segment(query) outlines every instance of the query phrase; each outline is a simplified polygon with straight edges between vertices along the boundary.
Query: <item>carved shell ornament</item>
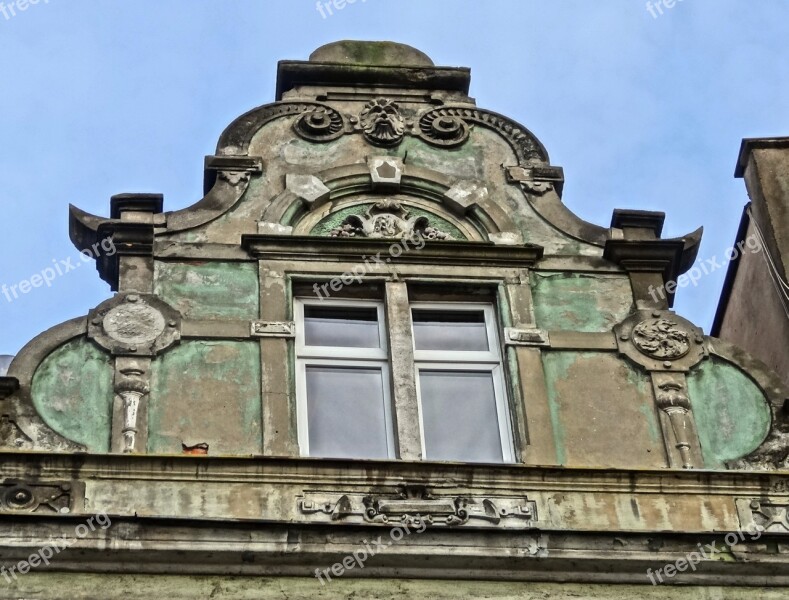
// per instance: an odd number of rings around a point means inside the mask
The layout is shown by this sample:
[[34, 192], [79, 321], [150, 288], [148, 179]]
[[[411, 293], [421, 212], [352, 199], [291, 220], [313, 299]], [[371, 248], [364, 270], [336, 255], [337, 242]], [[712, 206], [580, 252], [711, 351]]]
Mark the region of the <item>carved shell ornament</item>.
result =
[[372, 144], [384, 146], [391, 146], [399, 144], [404, 137], [406, 124], [399, 107], [394, 101], [384, 98], [379, 98], [368, 103], [360, 114], [360, 124], [365, 138]]
[[636, 348], [645, 355], [662, 360], [671, 360], [680, 358], [689, 353], [691, 347], [690, 334], [674, 322], [664, 318], [656, 318], [642, 321], [633, 329], [632, 340]]
[[452, 236], [429, 225], [429, 218], [424, 216], [410, 217], [410, 213], [401, 203], [394, 200], [383, 200], [368, 208], [364, 214], [350, 215], [345, 219], [341, 225], [333, 229], [329, 235], [333, 237], [347, 238], [354, 237], [400, 239], [413, 237], [418, 235], [427, 240], [450, 240]]

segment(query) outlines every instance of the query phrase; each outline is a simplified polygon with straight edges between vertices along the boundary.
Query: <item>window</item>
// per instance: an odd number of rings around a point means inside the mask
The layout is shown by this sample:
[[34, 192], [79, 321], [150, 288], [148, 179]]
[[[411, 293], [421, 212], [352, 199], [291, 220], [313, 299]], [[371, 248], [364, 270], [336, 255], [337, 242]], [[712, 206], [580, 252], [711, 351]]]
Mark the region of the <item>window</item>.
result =
[[394, 438], [387, 347], [382, 303], [359, 301], [326, 301], [296, 300], [297, 334], [296, 338], [299, 441], [303, 455], [342, 458], [394, 458]]
[[[406, 444], [410, 456], [439, 461], [503, 463], [514, 461], [513, 441], [493, 303], [443, 302], [410, 302], [406, 292], [395, 298], [388, 293], [387, 303], [397, 304], [396, 321], [387, 328], [385, 303], [376, 301], [299, 298], [295, 300], [298, 430], [301, 455], [340, 458], [396, 458], [399, 439], [401, 456]], [[413, 353], [401, 350], [390, 356], [389, 347], [413, 349]], [[392, 372], [398, 375], [393, 387]]]
[[494, 310], [491, 304], [446, 303], [442, 304], [412, 304], [412, 313], [415, 363], [421, 423], [423, 454], [426, 460], [445, 460], [469, 462], [513, 462], [513, 454], [510, 422], [505, 393]]

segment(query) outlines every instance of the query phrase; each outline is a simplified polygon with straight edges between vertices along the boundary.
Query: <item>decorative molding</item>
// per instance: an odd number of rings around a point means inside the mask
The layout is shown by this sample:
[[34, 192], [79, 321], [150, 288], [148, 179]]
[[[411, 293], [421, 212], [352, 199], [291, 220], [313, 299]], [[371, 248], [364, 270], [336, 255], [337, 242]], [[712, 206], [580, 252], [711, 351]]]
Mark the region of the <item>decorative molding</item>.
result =
[[452, 236], [429, 225], [429, 218], [424, 216], [409, 217], [409, 212], [400, 202], [393, 200], [383, 200], [368, 208], [364, 214], [348, 215], [341, 225], [333, 229], [329, 235], [336, 238], [351, 238], [355, 237], [395, 239], [411, 238], [417, 235], [428, 240], [451, 240]]
[[[422, 138], [430, 144], [447, 146], [435, 130], [434, 124], [441, 130], [445, 130], [454, 137], [449, 137], [450, 143], [455, 139], [457, 145], [463, 142], [463, 136], [467, 130], [461, 127], [458, 121], [462, 121], [465, 125], [473, 124], [490, 129], [496, 132], [507, 140], [515, 153], [519, 164], [548, 164], [548, 156], [546, 150], [533, 134], [515, 121], [494, 112], [466, 106], [444, 106], [424, 113], [419, 119], [419, 132]], [[450, 118], [457, 120], [450, 125]]]
[[263, 174], [263, 164], [262, 157], [252, 156], [205, 156], [205, 178], [204, 193], [208, 193], [215, 183], [217, 177], [233, 186], [249, 183], [252, 174]]
[[120, 435], [113, 435], [113, 449], [123, 453], [143, 452], [145, 448], [138, 438], [140, 428], [145, 426], [140, 417], [148, 415], [143, 404], [143, 398], [150, 393], [150, 368], [144, 368], [131, 365], [117, 365], [115, 392], [120, 399], [120, 406], [118, 406], [120, 426]]
[[295, 338], [295, 322], [275, 322], [253, 321], [251, 327], [251, 336], [258, 338]]
[[[260, 260], [339, 261], [363, 262], [365, 257], [376, 256], [379, 252], [386, 255], [391, 247], [391, 239], [354, 238], [352, 243], [349, 239], [303, 235], [285, 236], [275, 235], [243, 234], [241, 242], [242, 247], [251, 257]], [[490, 268], [504, 267], [511, 268], [529, 268], [542, 258], [544, 248], [530, 243], [519, 246], [498, 246], [491, 243], [447, 240], [439, 243], [427, 243], [419, 252], [405, 252], [398, 256], [388, 256], [392, 265], [409, 264], [434, 265], [440, 263], [447, 265], [477, 267], [481, 265]]]
[[388, 147], [397, 145], [403, 140], [406, 129], [406, 122], [397, 103], [392, 100], [382, 97], [371, 101], [363, 108], [359, 116], [358, 125], [367, 141], [374, 145]]
[[517, 328], [507, 327], [505, 330], [505, 345], [519, 346], [544, 347], [550, 347], [551, 344], [548, 332], [540, 329], [528, 328]]
[[769, 533], [789, 533], [789, 500], [785, 499], [760, 498], [758, 499], [737, 499], [736, 503], [741, 523], [741, 528], [745, 531], [751, 531], [756, 530]]
[[313, 113], [319, 111], [329, 114], [335, 112], [333, 108], [325, 104], [317, 102], [277, 102], [262, 106], [238, 118], [225, 129], [220, 138], [217, 149], [217, 155], [224, 156], [241, 156], [246, 155], [253, 137], [258, 133], [260, 129], [270, 122], [283, 117]]
[[346, 494], [333, 501], [309, 495], [298, 500], [299, 511], [308, 515], [328, 515], [330, 521], [353, 521], [385, 525], [419, 525], [453, 527], [471, 524], [476, 527], [504, 526], [504, 520], [523, 528], [533, 527], [538, 520], [536, 503], [528, 499], [504, 498], [475, 498], [459, 496], [435, 497], [427, 486], [402, 484], [397, 487], [395, 496], [359, 495]]
[[521, 184], [523, 189], [536, 195], [541, 196], [555, 188], [558, 194], [562, 194], [564, 182], [564, 173], [561, 167], [538, 165], [521, 165], [505, 167], [505, 171], [508, 182]]
[[5, 480], [0, 486], [0, 513], [45, 513], [66, 514], [71, 513], [74, 507], [74, 484], [70, 482], [43, 482], [29, 483], [12, 480]]
[[91, 311], [88, 317], [88, 337], [101, 347], [117, 356], [155, 356], [179, 342], [181, 334], [181, 316], [179, 312], [153, 294], [130, 293], [117, 295]]
[[399, 192], [404, 169], [403, 159], [395, 157], [381, 156], [371, 156], [366, 159], [370, 169], [370, 173], [373, 191], [387, 191], [395, 193]]
[[694, 468], [691, 446], [691, 439], [689, 433], [696, 430], [690, 422], [691, 404], [684, 386], [676, 381], [667, 381], [657, 384], [656, 400], [658, 408], [668, 416], [676, 442], [675, 446], [679, 453], [683, 468], [687, 469]]

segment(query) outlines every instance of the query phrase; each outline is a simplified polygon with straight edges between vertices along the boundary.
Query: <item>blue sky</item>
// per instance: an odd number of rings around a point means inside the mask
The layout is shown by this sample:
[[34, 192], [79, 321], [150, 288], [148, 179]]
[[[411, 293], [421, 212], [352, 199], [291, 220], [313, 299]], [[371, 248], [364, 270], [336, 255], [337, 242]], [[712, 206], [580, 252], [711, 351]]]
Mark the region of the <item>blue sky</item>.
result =
[[[700, 257], [722, 256], [733, 241], [746, 195], [743, 182], [732, 177], [742, 137], [789, 135], [789, 1], [780, 0], [682, 0], [653, 17], [642, 0], [496, 0], [476, 1], [422, 0], [357, 0], [323, 19], [313, 0], [142, 0], [135, 2], [100, 0], [41, 0], [24, 11], [0, 12], [0, 49], [3, 89], [0, 99], [0, 204], [4, 220], [0, 240], [0, 284], [15, 285], [60, 260], [80, 262], [68, 238], [67, 203], [106, 216], [111, 194], [134, 191], [164, 193], [167, 211], [191, 205], [201, 197], [203, 156], [213, 153], [219, 134], [230, 121], [250, 108], [273, 100], [277, 60], [304, 59], [318, 46], [339, 39], [388, 39], [415, 45], [440, 64], [472, 67], [472, 94], [483, 107], [509, 115], [536, 133], [566, 175], [564, 202], [581, 217], [606, 227], [615, 206], [666, 211], [665, 236], [682, 235], [703, 224], [706, 229]], [[11, 302], [0, 294], [0, 354], [14, 354], [33, 336], [67, 319], [84, 314], [111, 294], [90, 264], [81, 267]], [[678, 292], [675, 308], [708, 331], [723, 279], [723, 269]]]

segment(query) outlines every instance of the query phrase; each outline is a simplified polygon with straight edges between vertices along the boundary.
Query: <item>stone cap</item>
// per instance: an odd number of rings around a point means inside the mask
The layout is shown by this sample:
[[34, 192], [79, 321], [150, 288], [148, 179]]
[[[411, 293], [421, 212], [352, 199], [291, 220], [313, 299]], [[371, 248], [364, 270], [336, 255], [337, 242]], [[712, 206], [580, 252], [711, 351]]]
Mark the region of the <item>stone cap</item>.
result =
[[429, 56], [414, 47], [400, 43], [388, 41], [376, 41], [343, 40], [324, 45], [314, 51], [309, 58], [309, 62], [320, 63], [334, 63], [376, 66], [408, 66], [429, 67], [436, 66]]
[[735, 171], [735, 177], [740, 178], [744, 177], [750, 155], [753, 150], [769, 148], [789, 148], [789, 137], [770, 137], [766, 138], [744, 138], [742, 141]]
[[461, 92], [468, 95], [470, 84], [470, 69], [462, 67], [437, 67], [426, 54], [408, 45], [387, 41], [368, 41], [344, 40], [325, 45], [312, 52], [309, 61], [279, 61], [278, 66], [276, 100], [281, 100], [284, 93], [300, 85], [325, 85], [329, 87], [364, 85]]

